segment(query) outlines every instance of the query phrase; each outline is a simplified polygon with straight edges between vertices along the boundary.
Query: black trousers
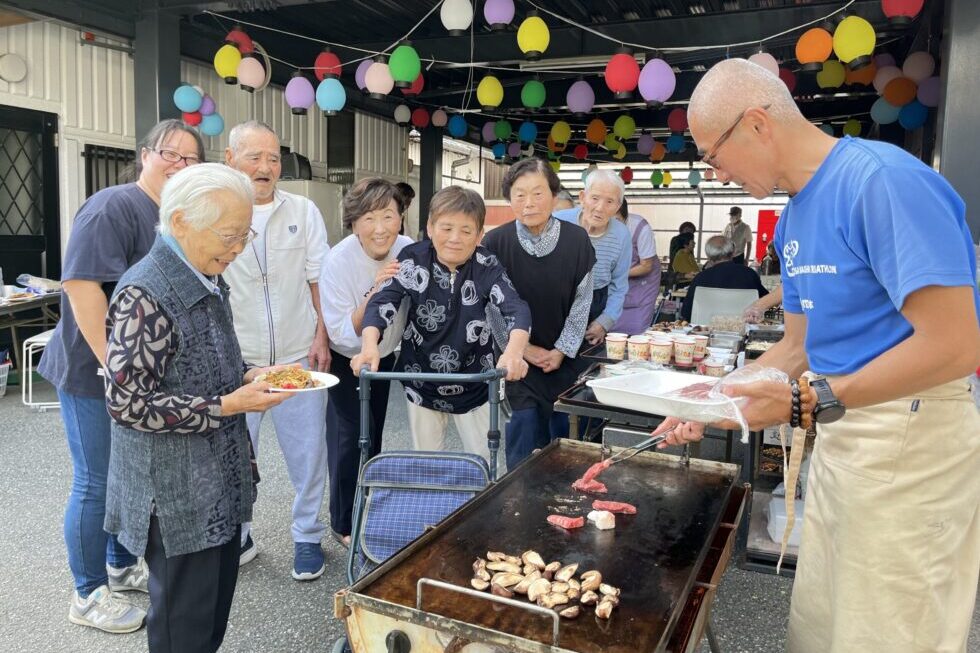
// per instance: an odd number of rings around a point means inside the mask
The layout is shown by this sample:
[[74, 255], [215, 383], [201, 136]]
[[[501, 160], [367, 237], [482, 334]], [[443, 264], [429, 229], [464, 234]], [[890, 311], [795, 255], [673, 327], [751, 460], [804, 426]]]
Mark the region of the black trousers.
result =
[[744, 265], [745, 263], [746, 265], [745, 255], [743, 254], [738, 254], [740, 255], [732, 257], [732, 262]]
[[[350, 359], [332, 350], [330, 373], [338, 377], [341, 382], [328, 390], [329, 396], [326, 414], [326, 433], [328, 457], [329, 487], [329, 506], [332, 530], [341, 535], [350, 535], [352, 527], [352, 513], [355, 497], [360, 458], [359, 442], [360, 428], [360, 404], [358, 392], [359, 380], [353, 373], [350, 366]], [[371, 387], [370, 414], [371, 457], [381, 451], [381, 439], [384, 428], [390, 388], [390, 381], [374, 381]], [[396, 355], [392, 354], [380, 360], [379, 371], [387, 372], [392, 370], [396, 359]]]
[[167, 557], [165, 551], [157, 517], [152, 515], [145, 557], [150, 573], [149, 582], [150, 606], [146, 621], [149, 653], [213, 653], [219, 649], [225, 634], [239, 571], [240, 537], [241, 527], [227, 544], [188, 554]]

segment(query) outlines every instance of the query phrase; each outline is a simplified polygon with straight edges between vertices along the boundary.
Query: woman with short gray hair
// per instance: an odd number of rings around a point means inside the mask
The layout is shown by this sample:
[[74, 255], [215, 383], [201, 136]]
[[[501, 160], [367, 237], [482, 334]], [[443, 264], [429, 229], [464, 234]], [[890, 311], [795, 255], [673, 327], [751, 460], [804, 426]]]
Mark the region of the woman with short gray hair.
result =
[[164, 186], [160, 204], [160, 235], [147, 255], [122, 277], [113, 295], [108, 316], [106, 403], [112, 423], [105, 526], [130, 552], [145, 556], [149, 569], [150, 609], [146, 618], [149, 652], [215, 652], [222, 642], [237, 580], [241, 523], [251, 519], [254, 490], [244, 412], [270, 409], [292, 395], [268, 393], [269, 385], [252, 380], [270, 368], [245, 370], [232, 323], [227, 287], [220, 275], [251, 239], [252, 185], [245, 175], [221, 164], [203, 164], [180, 171]]

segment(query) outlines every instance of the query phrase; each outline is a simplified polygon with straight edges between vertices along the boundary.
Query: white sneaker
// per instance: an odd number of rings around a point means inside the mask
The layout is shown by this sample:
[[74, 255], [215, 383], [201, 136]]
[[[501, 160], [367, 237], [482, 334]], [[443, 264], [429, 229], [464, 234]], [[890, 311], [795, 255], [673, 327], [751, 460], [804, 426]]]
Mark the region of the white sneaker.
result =
[[69, 614], [69, 621], [76, 624], [95, 628], [110, 633], [129, 633], [139, 630], [144, 624], [146, 615], [145, 611], [138, 607], [131, 604], [120, 596], [111, 592], [107, 586], [103, 585], [96, 589], [85, 599], [81, 599], [77, 592], [73, 593]]
[[246, 539], [245, 543], [241, 545], [239, 566], [243, 566], [255, 559], [258, 553], [258, 548], [256, 544], [249, 533]]
[[122, 568], [117, 568], [107, 565], [108, 579], [108, 585], [111, 592], [134, 591], [138, 591], [148, 593], [148, 581], [149, 573], [147, 565], [143, 558], [138, 558], [137, 563], [131, 566]]

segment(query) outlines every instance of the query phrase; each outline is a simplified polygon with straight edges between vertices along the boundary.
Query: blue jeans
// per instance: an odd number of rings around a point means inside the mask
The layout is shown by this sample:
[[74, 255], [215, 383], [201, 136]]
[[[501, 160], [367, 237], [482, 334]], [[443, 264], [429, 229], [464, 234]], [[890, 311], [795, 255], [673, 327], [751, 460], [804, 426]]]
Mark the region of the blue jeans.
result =
[[531, 454], [534, 449], [542, 448], [556, 438], [568, 436], [569, 430], [568, 415], [537, 407], [514, 410], [506, 429], [506, 459], [508, 471], [513, 470], [517, 465]]
[[117, 541], [116, 537], [104, 532], [107, 476], [110, 450], [110, 419], [103, 399], [73, 395], [59, 390], [58, 394], [73, 468], [73, 480], [65, 515], [64, 529], [69, 565], [75, 581], [76, 590], [82, 598], [108, 582], [106, 564], [119, 568], [134, 565], [137, 559]]

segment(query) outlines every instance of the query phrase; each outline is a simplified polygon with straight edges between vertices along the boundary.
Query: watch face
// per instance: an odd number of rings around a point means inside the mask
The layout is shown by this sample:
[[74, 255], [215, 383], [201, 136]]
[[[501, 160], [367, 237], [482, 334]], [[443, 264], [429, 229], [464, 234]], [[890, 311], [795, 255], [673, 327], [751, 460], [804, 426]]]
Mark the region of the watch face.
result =
[[842, 418], [845, 413], [845, 409], [843, 405], [836, 401], [834, 404], [820, 407], [815, 416], [817, 423], [826, 424], [834, 422]]

